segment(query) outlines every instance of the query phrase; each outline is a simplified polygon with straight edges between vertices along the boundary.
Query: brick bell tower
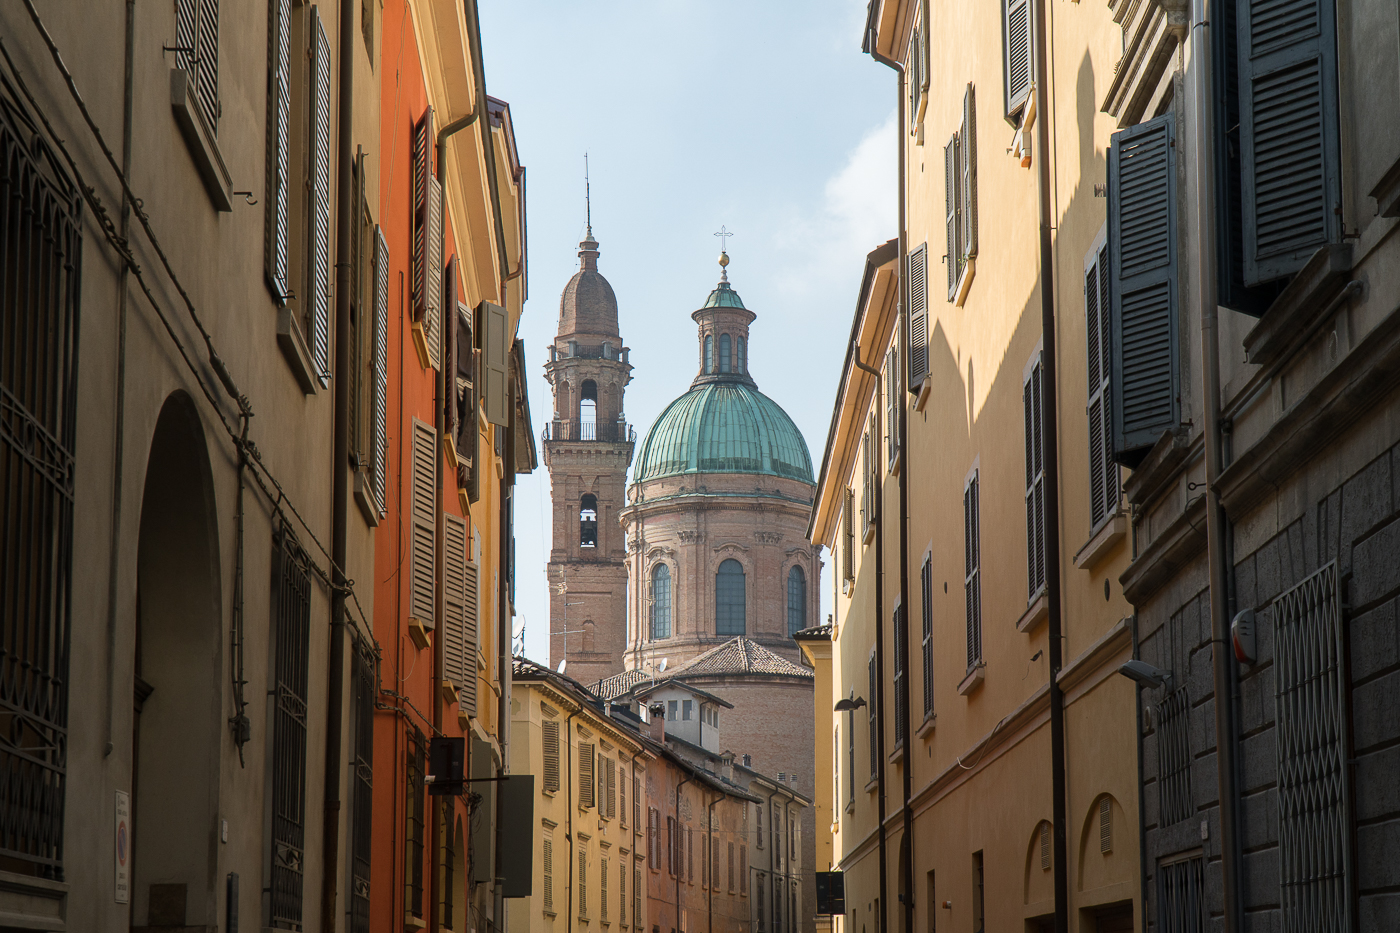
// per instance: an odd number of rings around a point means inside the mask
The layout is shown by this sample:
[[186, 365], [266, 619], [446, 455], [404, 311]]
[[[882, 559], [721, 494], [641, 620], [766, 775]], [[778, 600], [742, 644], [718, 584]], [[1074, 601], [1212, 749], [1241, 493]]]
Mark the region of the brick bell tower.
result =
[[586, 685], [620, 672], [626, 641], [626, 547], [618, 516], [625, 505], [625, 483], [634, 448], [634, 432], [624, 418], [623, 395], [632, 369], [619, 332], [617, 303], [612, 287], [597, 270], [599, 247], [589, 225], [579, 249], [580, 267], [562, 292], [557, 336], [548, 349], [545, 375], [552, 388], [554, 410], [543, 436], [544, 457], [551, 481], [553, 543], [547, 570], [550, 593], [550, 656], [552, 668], [567, 658], [567, 674]]

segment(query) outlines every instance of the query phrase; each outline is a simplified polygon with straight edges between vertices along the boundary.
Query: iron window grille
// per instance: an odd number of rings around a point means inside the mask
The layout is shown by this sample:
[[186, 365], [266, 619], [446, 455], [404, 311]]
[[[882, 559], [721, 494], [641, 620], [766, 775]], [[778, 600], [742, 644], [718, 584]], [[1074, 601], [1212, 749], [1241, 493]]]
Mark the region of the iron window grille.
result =
[[1189, 702], [1186, 686], [1182, 686], [1164, 696], [1158, 710], [1158, 735], [1159, 795], [1162, 825], [1167, 826], [1187, 818], [1193, 811], [1190, 782]]
[[1344, 933], [1353, 929], [1350, 889], [1352, 848], [1350, 835], [1348, 684], [1338, 567], [1332, 562], [1274, 600], [1279, 828], [1279, 865], [1283, 933]]
[[1158, 866], [1156, 880], [1157, 908], [1157, 933], [1205, 933], [1204, 859], [1198, 856]]
[[353, 734], [350, 890], [350, 928], [353, 933], [368, 933], [370, 926], [370, 900], [371, 890], [374, 705], [377, 688], [373, 647], [369, 641], [356, 637], [352, 658], [352, 685]]
[[270, 925], [275, 928], [300, 929], [302, 924], [306, 818], [305, 806], [308, 709], [308, 667], [311, 582], [309, 560], [289, 528], [279, 528], [274, 538], [273, 636], [275, 645], [272, 786]]
[[425, 772], [425, 736], [415, 725], [408, 737], [406, 756], [406, 806], [405, 851], [406, 867], [405, 878], [407, 909], [412, 916], [421, 918], [423, 914], [423, 858], [425, 834], [425, 787], [423, 779]]
[[0, 472], [7, 494], [0, 502], [0, 719], [7, 721], [0, 742], [0, 859], [12, 869], [62, 881], [68, 709], [77, 371], [76, 362], [80, 288], [81, 234], [79, 193], [56, 162], [48, 144], [15, 104], [7, 82], [0, 86], [0, 296], [0, 435]]

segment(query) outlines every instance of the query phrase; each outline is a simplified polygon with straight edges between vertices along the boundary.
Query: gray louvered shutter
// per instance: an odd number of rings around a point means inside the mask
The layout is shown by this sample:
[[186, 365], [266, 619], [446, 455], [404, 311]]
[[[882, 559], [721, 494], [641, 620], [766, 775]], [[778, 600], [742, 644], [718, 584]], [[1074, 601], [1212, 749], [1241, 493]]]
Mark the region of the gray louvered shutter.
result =
[[559, 740], [560, 736], [559, 721], [551, 719], [544, 719], [541, 725], [542, 737], [543, 791], [556, 792], [560, 785], [560, 775], [559, 771], [560, 757]]
[[1003, 0], [1004, 84], [1005, 112], [1009, 119], [1018, 114], [1028, 98], [1033, 80], [1032, 69], [1032, 29], [1029, 0]]
[[443, 287], [445, 236], [444, 210], [442, 185], [436, 177], [430, 176], [428, 180], [427, 201], [427, 246], [424, 336], [427, 346], [427, 356], [433, 369], [441, 368], [441, 355], [443, 307], [445, 296]]
[[311, 13], [312, 29], [311, 184], [310, 264], [308, 278], [310, 316], [308, 342], [313, 364], [322, 388], [330, 383], [329, 332], [330, 280], [330, 57], [329, 45], [317, 8], [313, 7]]
[[385, 516], [388, 457], [387, 434], [387, 352], [389, 260], [387, 242], [381, 229], [376, 224], [374, 242], [374, 264], [373, 329], [371, 353], [372, 382], [371, 391], [372, 436], [370, 446], [370, 484], [380, 516]]
[[1335, 0], [1253, 0], [1239, 5], [1239, 88], [1245, 283], [1253, 285], [1295, 273], [1320, 246], [1340, 241], [1341, 219]]
[[217, 132], [219, 114], [218, 91], [218, 55], [219, 9], [218, 0], [177, 0], [175, 8], [176, 16], [176, 66], [184, 70], [190, 75], [199, 109], [211, 132]]
[[963, 118], [959, 135], [960, 141], [962, 230], [961, 255], [965, 257], [975, 257], [978, 252], [976, 126], [975, 93], [973, 85], [969, 82], [966, 88], [963, 105]]
[[288, 249], [290, 94], [290, 0], [271, 0], [269, 8], [268, 47], [268, 80], [266, 141], [267, 145], [265, 231], [265, 275], [280, 304], [285, 304], [288, 294]]
[[1166, 431], [1175, 428], [1179, 421], [1178, 310], [1176, 200], [1174, 125], [1171, 113], [1115, 134], [1109, 157], [1109, 217], [1112, 264], [1110, 324], [1115, 457], [1132, 466]]
[[368, 314], [369, 302], [366, 290], [367, 285], [365, 257], [365, 155], [358, 146], [352, 168], [353, 178], [353, 200], [351, 213], [351, 312], [348, 324], [350, 355], [349, 419], [350, 441], [349, 449], [351, 462], [362, 468], [369, 460], [367, 446], [368, 433], [364, 420], [366, 412], [364, 391], [368, 382], [364, 357], [365, 325], [373, 326]]
[[479, 571], [477, 563], [469, 559], [465, 565], [464, 580], [463, 648], [464, 662], [464, 680], [459, 693], [459, 710], [470, 717], [478, 714], [478, 649], [480, 604], [479, 599]]
[[958, 136], [954, 133], [945, 148], [945, 196], [946, 218], [946, 250], [945, 263], [947, 271], [947, 301], [953, 301], [956, 296], [961, 261], [959, 200], [961, 189], [958, 161]]
[[908, 298], [909, 302], [907, 355], [909, 372], [907, 386], [911, 392], [918, 392], [928, 372], [928, 305], [927, 282], [927, 244], [923, 244], [908, 254]]
[[[444, 513], [444, 618], [443, 633], [444, 655], [443, 677], [459, 689], [465, 684], [468, 665], [465, 653], [465, 610], [467, 526], [463, 518], [451, 513]], [[473, 680], [475, 673], [475, 661], [473, 657], [470, 664]]]
[[482, 335], [483, 355], [483, 388], [486, 417], [489, 423], [503, 427], [507, 425], [509, 416], [508, 379], [508, 358], [510, 343], [506, 308], [488, 302], [483, 304], [481, 316], [484, 327]]
[[411, 536], [411, 562], [410, 615], [426, 630], [434, 627], [435, 542], [436, 482], [436, 434], [433, 427], [415, 418], [412, 425]]
[[1045, 561], [1043, 429], [1043, 369], [1039, 353], [1023, 384], [1023, 403], [1025, 438], [1025, 499], [1027, 532], [1028, 599], [1034, 599], [1045, 585], [1046, 577]]
[[458, 345], [456, 324], [458, 260], [455, 255], [447, 264], [444, 274], [444, 307], [445, 325], [442, 329], [444, 384], [452, 388], [443, 401], [443, 424], [444, 434], [453, 440], [455, 446], [458, 409], [455, 387], [458, 370], [458, 355], [461, 351]]
[[1087, 349], [1087, 398], [1086, 413], [1088, 417], [1091, 526], [1096, 529], [1117, 509], [1119, 494], [1118, 465], [1112, 456], [1112, 384], [1108, 357], [1109, 347], [1109, 249], [1106, 244], [1095, 253], [1086, 270], [1084, 288]]
[[434, 137], [434, 112], [432, 107], [428, 107], [414, 128], [412, 151], [413, 216], [412, 290], [414, 323], [426, 325], [428, 294], [429, 221], [430, 183], [432, 177], [431, 157]]

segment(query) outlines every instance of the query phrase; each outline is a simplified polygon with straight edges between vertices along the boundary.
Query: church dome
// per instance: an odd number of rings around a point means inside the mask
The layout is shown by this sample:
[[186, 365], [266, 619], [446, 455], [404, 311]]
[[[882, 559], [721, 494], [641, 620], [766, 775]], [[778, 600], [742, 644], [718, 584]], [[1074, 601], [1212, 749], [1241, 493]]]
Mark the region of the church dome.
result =
[[598, 244], [590, 232], [580, 244], [579, 254], [581, 266], [562, 291], [560, 302], [560, 333], [618, 334], [618, 304], [612, 287], [605, 277], [597, 271]]
[[798, 428], [778, 404], [742, 381], [701, 384], [672, 402], [655, 422], [641, 446], [632, 478], [635, 482], [688, 473], [741, 473], [776, 476], [814, 483], [809, 450]]

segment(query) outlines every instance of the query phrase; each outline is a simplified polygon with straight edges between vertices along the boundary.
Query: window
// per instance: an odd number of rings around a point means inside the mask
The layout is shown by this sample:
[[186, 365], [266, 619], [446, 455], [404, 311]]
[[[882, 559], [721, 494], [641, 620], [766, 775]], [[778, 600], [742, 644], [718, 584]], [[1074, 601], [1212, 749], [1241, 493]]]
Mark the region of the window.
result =
[[62, 878], [70, 639], [73, 560], [73, 478], [75, 474], [82, 213], [79, 189], [62, 173], [44, 136], [24, 118], [5, 84], [0, 92], [0, 152], [5, 172], [5, 209], [0, 215], [0, 268], [4, 269], [0, 379], [4, 429], [0, 430], [0, 476], [6, 493], [0, 501], [0, 522], [7, 543], [0, 547], [0, 645], [0, 693], [6, 736], [0, 744], [0, 786], [5, 787], [3, 844], [7, 871]]
[[649, 868], [654, 871], [660, 871], [659, 811], [655, 808], [648, 808], [648, 825], [647, 829], [648, 841], [648, 858]]
[[610, 819], [616, 818], [617, 814], [617, 761], [611, 758], [603, 758], [603, 762], [605, 777], [606, 797], [605, 795], [606, 811], [605, 816]]
[[682, 710], [682, 721], [689, 721], [692, 719], [693, 705], [693, 700], [681, 700]]
[[436, 430], [430, 425], [415, 418], [412, 422], [412, 468], [410, 550], [411, 565], [409, 613], [411, 621], [417, 624], [416, 640], [435, 627], [435, 546], [436, 538], [435, 517], [437, 510], [437, 485], [436, 470], [438, 454]]
[[967, 666], [969, 672], [982, 663], [982, 638], [981, 613], [979, 482], [978, 475], [975, 470], [965, 489], [964, 496], [965, 520], [965, 607]]
[[579, 409], [580, 429], [577, 436], [579, 440], [589, 441], [598, 439], [597, 422], [597, 414], [598, 392], [596, 382], [591, 379], [586, 379], [581, 383]]
[[872, 412], [867, 429], [862, 438], [862, 539], [864, 543], [869, 544], [877, 506], [876, 484], [877, 478], [876, 450], [878, 443], [878, 412]]
[[1179, 419], [1179, 368], [1177, 354], [1178, 319], [1174, 119], [1171, 113], [1115, 134], [1109, 153], [1109, 241], [1112, 245], [1111, 305], [1113, 449], [1120, 463], [1136, 466], [1165, 431], [1175, 428]]
[[439, 846], [439, 857], [435, 885], [437, 894], [441, 929], [453, 930], [454, 902], [454, 864], [456, 857], [453, 818], [456, 803], [449, 797], [438, 797], [435, 805]]
[[557, 720], [545, 718], [541, 723], [542, 741], [543, 774], [542, 789], [547, 792], [557, 792], [560, 785], [560, 724]]
[[929, 870], [926, 876], [926, 904], [930, 906], [927, 912], [928, 917], [927, 926], [927, 933], [936, 933], [936, 924], [938, 909], [938, 902], [936, 896], [935, 871]]
[[909, 304], [907, 353], [908, 377], [907, 384], [911, 391], [917, 391], [928, 375], [927, 272], [927, 244], [921, 244], [910, 252], [908, 258]]
[[599, 916], [601, 923], [609, 923], [608, 894], [609, 858], [600, 858], [599, 882], [600, 881]]
[[671, 575], [668, 565], [658, 564], [652, 572], [651, 639], [663, 639], [671, 636]]
[[616, 812], [620, 814], [620, 825], [625, 828], [628, 824], [627, 789], [628, 778], [625, 765], [620, 758], [618, 764], [619, 776], [617, 782], [618, 793], [620, 798], [619, 805]]
[[748, 861], [747, 846], [741, 844], [739, 848], [739, 891], [742, 896], [748, 896]]
[[844, 492], [842, 519], [842, 565], [843, 579], [848, 582], [854, 580], [854, 544], [853, 517], [854, 503], [852, 490], [847, 487]]
[[623, 849], [618, 865], [618, 892], [619, 906], [618, 910], [620, 926], [625, 928], [628, 924], [627, 915], [627, 893], [628, 853]]
[[[848, 766], [848, 805], [853, 806], [855, 797], [855, 742], [854, 715], [852, 719], [848, 731], [847, 744]], [[871, 695], [873, 700], [873, 692]]]
[[458, 462], [456, 481], [459, 487], [465, 489], [470, 503], [479, 499], [480, 451], [479, 409], [481, 380], [481, 350], [477, 345], [481, 327], [472, 310], [459, 303], [456, 312], [457, 336], [453, 343], [455, 349], [456, 397], [457, 416], [454, 420], [456, 428], [455, 445]]
[[1029, 0], [1002, 0], [1004, 59], [1004, 94], [1005, 114], [1013, 125], [1019, 123], [1021, 112], [1029, 97], [1034, 79], [1032, 55], [1032, 29]]
[[1093, 250], [1086, 262], [1084, 293], [1086, 318], [1088, 398], [1090, 491], [1091, 528], [1096, 531], [1117, 511], [1120, 497], [1119, 468], [1113, 458], [1111, 401], [1112, 397], [1111, 376], [1108, 355], [1110, 343], [1109, 320], [1109, 249], [1105, 241]]
[[841, 798], [841, 752], [840, 727], [839, 724], [835, 726], [833, 733], [833, 757], [835, 798], [838, 802]]
[[907, 59], [906, 78], [909, 96], [909, 132], [917, 136], [919, 126], [923, 119], [929, 80], [931, 70], [926, 60], [927, 48], [924, 40], [925, 28], [921, 18], [916, 23], [911, 36]]
[[736, 867], [735, 860], [735, 846], [732, 841], [728, 843], [728, 849], [727, 853], [728, 891], [732, 894], [735, 890], [735, 871]]
[[594, 807], [596, 798], [595, 773], [595, 747], [593, 743], [581, 742], [577, 745], [578, 751], [579, 787], [578, 806], [583, 809]]
[[1157, 753], [1159, 772], [1159, 800], [1161, 824], [1165, 827], [1184, 820], [1194, 812], [1194, 803], [1191, 797], [1190, 782], [1191, 751], [1190, 746], [1189, 709], [1190, 705], [1186, 687], [1182, 686], [1165, 695], [1157, 710]]
[[933, 669], [932, 618], [933, 587], [931, 557], [926, 555], [921, 569], [920, 584], [922, 627], [922, 658], [923, 712], [926, 719], [934, 713]]
[[702, 872], [701, 885], [703, 889], [710, 885], [710, 847], [711, 839], [708, 833], [702, 833], [701, 866], [701, 874]]
[[896, 336], [886, 356], [885, 367], [887, 469], [892, 472], [895, 467], [900, 448], [899, 421], [902, 399], [902, 391], [899, 383], [900, 377], [898, 344]]
[[973, 855], [973, 870], [972, 874], [973, 888], [973, 927], [974, 933], [982, 933], [985, 929], [984, 870], [983, 853], [979, 851]]
[[1159, 866], [1156, 875], [1157, 899], [1157, 929], [1183, 933], [1204, 933], [1206, 926], [1205, 912], [1206, 896], [1204, 884], [1203, 857], [1198, 856]]
[[634, 828], [640, 828], [640, 812], [641, 800], [640, 783], [641, 779], [635, 768], [632, 776], [633, 822]]
[[895, 718], [895, 747], [901, 747], [905, 740], [907, 729], [906, 711], [908, 696], [907, 657], [907, 634], [906, 615], [902, 606], [896, 606], [893, 613]]
[[389, 256], [387, 242], [380, 227], [376, 224], [373, 229], [372, 292], [369, 302], [372, 313], [369, 368], [367, 373], [369, 385], [369, 431], [367, 457], [367, 490], [371, 499], [370, 507], [376, 523], [385, 517], [388, 467], [387, 410]]
[[351, 889], [348, 893], [351, 919], [349, 929], [354, 933], [369, 933], [371, 867], [373, 848], [373, 758], [375, 705], [378, 699], [376, 660], [372, 643], [356, 635], [352, 649], [351, 689], [352, 693], [352, 718], [351, 727], [352, 751], [349, 781], [351, 789], [350, 840], [349, 848]]
[[577, 853], [577, 897], [578, 919], [587, 921], [588, 917], [587, 857], [586, 848], [580, 847]]
[[704, 341], [704, 350], [703, 373], [714, 373], [714, 363], [713, 340], [712, 335], [706, 335]]
[[878, 745], [878, 725], [876, 713], [876, 698], [878, 685], [875, 654], [872, 649], [868, 663], [868, 726], [870, 765], [870, 777], [872, 781], [877, 777], [879, 768]]
[[746, 630], [746, 615], [745, 574], [742, 566], [736, 559], [725, 559], [720, 565], [716, 577], [716, 633], [722, 635], [744, 635]]
[[441, 338], [440, 333], [442, 313], [444, 233], [442, 185], [433, 173], [432, 154], [436, 140], [433, 108], [429, 107], [415, 126], [413, 144], [413, 254], [412, 258], [413, 304], [413, 337], [422, 368], [438, 368]]
[[805, 574], [801, 566], [795, 565], [789, 570], [787, 585], [787, 610], [788, 632], [790, 636], [807, 627], [806, 612], [806, 585]]
[[765, 915], [766, 907], [764, 887], [764, 874], [758, 873], [756, 877], [756, 906], [757, 922], [756, 926], [758, 933], [762, 933], [765, 929]]
[[175, 7], [176, 42], [175, 65], [189, 74], [192, 80], [199, 111], [211, 134], [216, 133], [220, 114], [218, 79], [218, 57], [219, 7], [218, 0], [177, 0]]
[[948, 300], [961, 304], [966, 294], [964, 275], [969, 266], [969, 261], [977, 255], [977, 191], [975, 98], [973, 86], [969, 83], [965, 91], [962, 123], [945, 148], [945, 189], [948, 286]]
[[670, 721], [676, 721], [678, 718], [678, 701], [674, 700], [667, 701], [667, 710], [668, 708], [667, 719]]
[[[274, 711], [272, 769], [271, 881], [270, 902], [274, 925], [301, 923], [303, 876], [299, 854], [305, 851], [306, 818], [305, 807], [307, 734], [306, 718], [297, 712], [306, 709], [308, 698], [308, 652], [310, 629], [311, 580], [309, 559], [289, 531], [280, 528], [274, 538], [273, 637], [275, 641], [274, 678], [272, 707]], [[284, 853], [297, 853], [297, 857], [287, 858]]]
[[425, 841], [425, 826], [424, 811], [426, 791], [423, 779], [425, 772], [425, 736], [415, 725], [408, 739], [406, 759], [407, 763], [405, 814], [406, 818], [405, 841], [405, 856], [406, 866], [405, 879], [407, 910], [415, 917], [423, 917], [423, 856]]
[[757, 848], [762, 849], [764, 841], [763, 824], [764, 808], [761, 803], [755, 803], [756, 825], [756, 831], [755, 836]]
[[1023, 383], [1023, 407], [1025, 438], [1025, 500], [1027, 535], [1028, 601], [1034, 601], [1046, 586], [1045, 543], [1045, 502], [1043, 438], [1043, 356], [1037, 352]]
[[445, 549], [443, 570], [444, 612], [444, 677], [458, 692], [459, 708], [472, 716], [476, 711], [477, 664], [477, 643], [475, 564], [468, 564], [467, 553], [469, 538], [466, 521], [453, 513], [444, 513], [444, 537]]
[[680, 853], [677, 822], [674, 817], [667, 816], [667, 825], [668, 873], [674, 877], [680, 873]]
[[719, 372], [728, 374], [731, 370], [731, 337], [727, 334], [722, 334], [719, 339]]
[[736, 355], [736, 363], [735, 370], [740, 373], [746, 373], [746, 339], [741, 335], [736, 341], [737, 348]]
[[582, 497], [580, 506], [579, 531], [581, 548], [596, 548], [598, 543], [597, 500], [594, 494], [589, 493]]
[[634, 924], [640, 929], [643, 921], [642, 910], [642, 899], [643, 895], [642, 878], [640, 870], [636, 869], [633, 874], [633, 910]]

